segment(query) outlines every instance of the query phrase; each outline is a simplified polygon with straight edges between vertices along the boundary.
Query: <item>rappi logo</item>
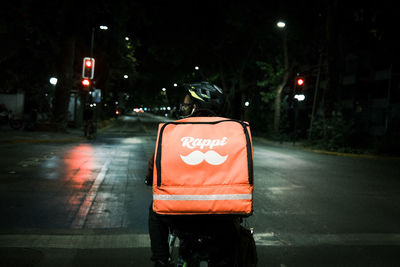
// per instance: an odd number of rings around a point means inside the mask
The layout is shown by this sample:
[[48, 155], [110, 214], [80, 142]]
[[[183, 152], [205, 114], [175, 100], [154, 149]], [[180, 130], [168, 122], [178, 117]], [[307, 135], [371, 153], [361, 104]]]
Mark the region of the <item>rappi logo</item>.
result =
[[181, 137], [182, 146], [191, 149], [197, 149], [195, 148], [204, 149], [210, 149], [204, 153], [200, 150], [196, 150], [185, 156], [180, 155], [181, 159], [188, 165], [199, 165], [204, 159], [208, 163], [212, 165], [219, 165], [225, 162], [229, 155], [222, 156], [212, 149], [218, 146], [223, 146], [227, 143], [228, 139], [226, 136], [221, 139], [202, 139], [191, 137]]

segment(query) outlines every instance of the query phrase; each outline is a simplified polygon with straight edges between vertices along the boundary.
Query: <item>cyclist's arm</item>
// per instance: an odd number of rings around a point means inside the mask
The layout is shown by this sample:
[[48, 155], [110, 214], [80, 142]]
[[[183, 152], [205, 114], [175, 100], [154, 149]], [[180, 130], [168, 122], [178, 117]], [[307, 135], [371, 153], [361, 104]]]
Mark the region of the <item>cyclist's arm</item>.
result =
[[148, 162], [148, 166], [145, 182], [146, 185], [151, 186], [152, 186], [153, 180], [153, 172], [154, 156], [154, 151]]

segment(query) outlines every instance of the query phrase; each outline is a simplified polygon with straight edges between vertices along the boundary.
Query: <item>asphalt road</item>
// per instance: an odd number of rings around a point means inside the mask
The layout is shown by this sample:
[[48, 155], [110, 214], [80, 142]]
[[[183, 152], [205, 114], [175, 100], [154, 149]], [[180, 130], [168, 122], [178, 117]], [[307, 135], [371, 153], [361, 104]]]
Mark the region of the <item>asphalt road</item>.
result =
[[[0, 266], [151, 266], [147, 221], [148, 208], [152, 197], [150, 188], [143, 183], [149, 158], [154, 150], [157, 123], [164, 119], [148, 114], [120, 117], [113, 126], [103, 130], [94, 141], [78, 138], [60, 142], [50, 135], [48, 142], [17, 142], [0, 144], [0, 213]], [[260, 266], [399, 266], [400, 236], [400, 159], [349, 155], [329, 155], [295, 147], [276, 144], [254, 137], [255, 182], [254, 213], [245, 223], [254, 228]]]

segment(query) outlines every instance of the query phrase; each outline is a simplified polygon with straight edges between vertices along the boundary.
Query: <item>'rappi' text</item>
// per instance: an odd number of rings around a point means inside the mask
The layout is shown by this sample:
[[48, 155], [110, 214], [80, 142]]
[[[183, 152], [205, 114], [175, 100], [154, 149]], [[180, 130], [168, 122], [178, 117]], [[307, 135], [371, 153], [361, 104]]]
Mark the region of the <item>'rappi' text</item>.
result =
[[224, 146], [227, 142], [228, 138], [226, 137], [224, 137], [220, 139], [204, 139], [189, 137], [185, 137], [181, 138], [183, 148], [184, 147], [186, 147], [192, 149], [198, 147], [201, 149], [209, 147], [209, 149], [211, 149], [216, 146]]

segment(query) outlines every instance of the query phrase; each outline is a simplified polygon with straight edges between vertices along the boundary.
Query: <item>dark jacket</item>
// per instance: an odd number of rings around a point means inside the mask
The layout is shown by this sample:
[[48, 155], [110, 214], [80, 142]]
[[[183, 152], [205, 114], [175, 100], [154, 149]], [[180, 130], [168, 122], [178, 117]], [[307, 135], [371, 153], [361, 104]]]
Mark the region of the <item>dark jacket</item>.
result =
[[93, 110], [89, 108], [86, 108], [83, 113], [83, 120], [87, 121], [88, 120], [92, 120], [93, 118]]

